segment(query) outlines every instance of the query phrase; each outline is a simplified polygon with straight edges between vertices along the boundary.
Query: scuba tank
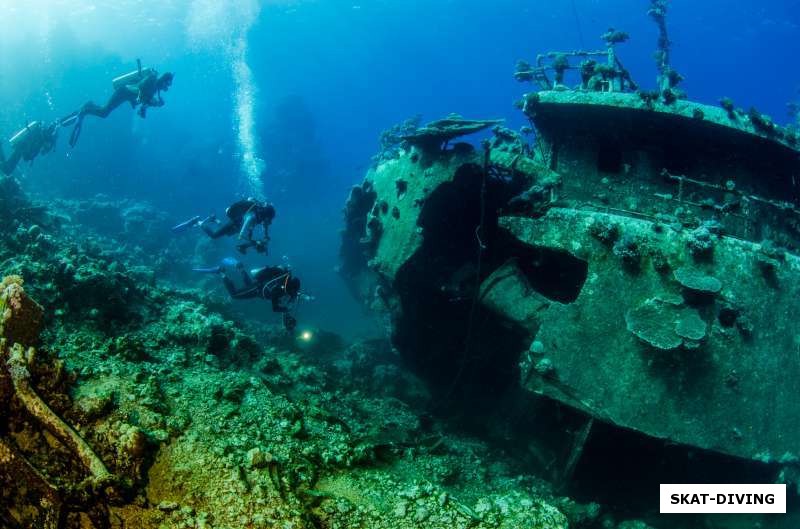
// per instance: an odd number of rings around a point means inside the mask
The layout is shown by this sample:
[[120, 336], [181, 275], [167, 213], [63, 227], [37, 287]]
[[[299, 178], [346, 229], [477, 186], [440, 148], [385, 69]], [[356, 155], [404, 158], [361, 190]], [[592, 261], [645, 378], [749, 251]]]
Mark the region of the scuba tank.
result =
[[117, 77], [112, 80], [113, 89], [116, 90], [124, 86], [136, 84], [147, 76], [156, 74], [155, 70], [151, 68], [141, 68], [141, 61], [137, 59], [137, 70], [128, 73]]
[[113, 79], [112, 84], [114, 91], [124, 86], [136, 84], [149, 75], [155, 74], [155, 70], [151, 68], [145, 68], [143, 69], [134, 71], [117, 77]]
[[231, 219], [243, 218], [257, 203], [256, 199], [249, 197], [248, 198], [240, 200], [228, 207], [225, 212], [227, 217]]
[[41, 128], [41, 123], [37, 121], [33, 121], [23, 128], [10, 138], [9, 143], [13, 149], [14, 148], [21, 143], [24, 143], [33, 133], [38, 132]]

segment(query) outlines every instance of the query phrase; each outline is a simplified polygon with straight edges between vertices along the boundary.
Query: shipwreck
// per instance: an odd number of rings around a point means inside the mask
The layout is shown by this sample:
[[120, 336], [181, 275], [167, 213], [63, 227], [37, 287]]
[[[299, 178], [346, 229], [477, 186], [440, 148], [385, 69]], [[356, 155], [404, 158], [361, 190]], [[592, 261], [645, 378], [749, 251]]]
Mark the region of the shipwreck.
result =
[[[387, 316], [394, 348], [446, 399], [467, 384], [500, 390], [517, 384], [529, 392], [567, 405], [587, 418], [587, 426], [576, 436], [578, 449], [596, 422], [677, 444], [756, 462], [795, 465], [800, 457], [800, 412], [795, 401], [800, 389], [800, 333], [795, 320], [800, 311], [800, 138], [793, 128], [779, 126], [755, 109], [744, 111], [725, 98], [718, 107], [690, 101], [678, 86], [682, 77], [670, 67], [666, 27], [656, 1], [650, 15], [659, 23], [658, 89], [643, 92], [618, 57], [617, 48], [628, 36], [612, 29], [604, 36], [605, 50], [542, 54], [533, 63], [519, 62], [515, 78], [534, 86], [517, 104], [532, 126], [516, 133], [493, 121], [467, 120], [454, 116], [419, 127], [396, 129], [394, 146], [351, 192], [345, 209], [341, 272], [354, 294], [368, 307]], [[492, 129], [479, 147], [457, 141], [461, 135]]]

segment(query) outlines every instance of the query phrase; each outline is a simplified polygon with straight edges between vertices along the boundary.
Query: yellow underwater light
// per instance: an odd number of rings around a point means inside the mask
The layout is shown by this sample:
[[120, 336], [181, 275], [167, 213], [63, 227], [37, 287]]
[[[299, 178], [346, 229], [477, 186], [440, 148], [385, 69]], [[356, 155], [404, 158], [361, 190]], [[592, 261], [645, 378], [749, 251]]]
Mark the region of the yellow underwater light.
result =
[[299, 339], [305, 342], [310, 342], [313, 338], [313, 334], [310, 330], [305, 330], [299, 335]]

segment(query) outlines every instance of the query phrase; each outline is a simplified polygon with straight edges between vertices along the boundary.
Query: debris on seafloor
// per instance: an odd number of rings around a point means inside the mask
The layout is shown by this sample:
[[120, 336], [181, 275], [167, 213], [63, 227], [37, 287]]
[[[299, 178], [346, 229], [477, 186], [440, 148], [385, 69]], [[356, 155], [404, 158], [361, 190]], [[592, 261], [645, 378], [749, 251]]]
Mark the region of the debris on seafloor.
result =
[[[20, 276], [6, 276], [0, 283], [0, 400], [7, 412], [0, 415], [7, 423], [2, 430], [14, 431], [12, 424], [32, 420], [48, 432], [84, 466], [84, 474], [70, 482], [64, 472], [55, 480], [49, 478], [26, 457], [25, 450], [32, 441], [28, 440], [21, 446], [15, 436], [0, 436], [0, 471], [15, 478], [16, 483], [23, 483], [38, 493], [45, 508], [42, 513], [31, 518], [29, 523], [49, 529], [61, 529], [69, 513], [86, 513], [97, 527], [107, 527], [107, 513], [102, 510], [102, 501], [95, 497], [108, 497], [115, 480], [103, 462], [85, 440], [43, 401], [34, 386], [32, 371], [38, 376], [55, 374], [57, 381], [63, 372], [63, 362], [55, 361], [54, 365], [39, 365], [42, 358], [35, 348], [43, 322], [43, 308], [25, 294]], [[24, 505], [15, 505], [20, 517], [24, 516]], [[6, 525], [11, 524], [6, 515], [0, 513], [0, 520]]]

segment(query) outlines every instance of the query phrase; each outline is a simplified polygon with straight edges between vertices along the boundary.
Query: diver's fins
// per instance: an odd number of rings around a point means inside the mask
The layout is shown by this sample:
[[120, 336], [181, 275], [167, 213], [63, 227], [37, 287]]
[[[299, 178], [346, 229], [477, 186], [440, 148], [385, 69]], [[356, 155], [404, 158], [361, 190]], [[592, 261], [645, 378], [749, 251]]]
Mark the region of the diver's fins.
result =
[[173, 233], [181, 233], [198, 224], [200, 220], [200, 216], [195, 216], [171, 228]]
[[200, 273], [217, 274], [223, 272], [223, 267], [221, 266], [214, 266], [216, 267], [202, 268], [193, 268], [192, 271]]
[[222, 273], [226, 272], [226, 268], [230, 268], [243, 269], [243, 264], [234, 258], [230, 257], [227, 257], [222, 260], [220, 265], [214, 267], [202, 268], [193, 268], [192, 271], [200, 273], [207, 273], [211, 274]]
[[79, 112], [74, 112], [69, 115], [65, 117], [58, 120], [57, 124], [63, 127], [67, 127], [72, 125], [76, 123], [79, 118]]
[[74, 148], [80, 136], [82, 128], [82, 117], [79, 116], [70, 136], [69, 142], [70, 148]]
[[267, 254], [267, 248], [266, 244], [262, 241], [254, 241], [250, 240], [237, 244], [236, 247], [240, 253], [245, 254], [249, 248], [255, 248], [257, 253], [262, 253]]

